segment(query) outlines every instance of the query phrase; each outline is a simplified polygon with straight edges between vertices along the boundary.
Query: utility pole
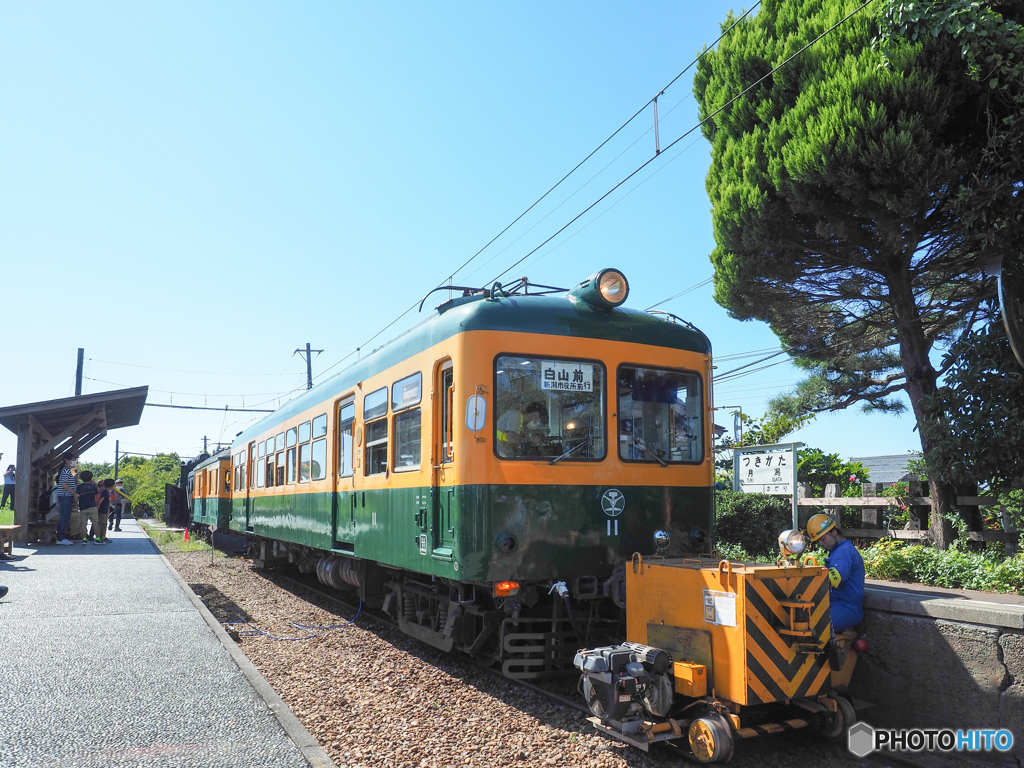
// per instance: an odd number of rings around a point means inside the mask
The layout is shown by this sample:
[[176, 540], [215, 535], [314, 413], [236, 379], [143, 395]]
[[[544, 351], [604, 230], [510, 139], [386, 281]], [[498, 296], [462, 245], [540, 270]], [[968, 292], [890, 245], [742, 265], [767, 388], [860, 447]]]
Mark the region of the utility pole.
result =
[[78, 348], [77, 357], [77, 363], [75, 385], [75, 396], [81, 396], [82, 392], [83, 371], [84, 355], [84, 348]]
[[114, 476], [115, 482], [118, 478], [119, 458], [120, 454], [119, 449], [119, 440], [115, 440], [115, 457], [114, 472]]
[[203, 453], [207, 453], [207, 436], [204, 435], [203, 439], [203, 443], [204, 447], [203, 448]]
[[312, 388], [311, 357], [311, 352], [322, 353], [324, 350], [311, 350], [310, 343], [306, 342], [305, 350], [300, 349], [296, 349], [295, 353], [302, 355], [306, 361], [307, 369], [307, 390]]

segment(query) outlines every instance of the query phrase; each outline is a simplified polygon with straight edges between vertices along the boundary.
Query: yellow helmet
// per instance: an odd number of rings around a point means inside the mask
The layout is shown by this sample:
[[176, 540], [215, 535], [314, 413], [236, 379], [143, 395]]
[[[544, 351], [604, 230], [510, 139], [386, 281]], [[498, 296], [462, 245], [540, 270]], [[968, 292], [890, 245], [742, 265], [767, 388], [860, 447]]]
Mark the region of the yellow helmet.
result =
[[815, 514], [808, 520], [807, 527], [807, 532], [811, 541], [815, 542], [828, 532], [834, 529], [836, 525], [834, 520], [826, 514]]

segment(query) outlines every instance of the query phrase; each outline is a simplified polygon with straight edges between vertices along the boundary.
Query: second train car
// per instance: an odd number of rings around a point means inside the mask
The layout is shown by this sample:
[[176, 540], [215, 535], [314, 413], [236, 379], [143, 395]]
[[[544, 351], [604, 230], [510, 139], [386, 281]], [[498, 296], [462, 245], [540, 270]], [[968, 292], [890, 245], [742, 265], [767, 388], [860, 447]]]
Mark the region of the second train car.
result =
[[508, 676], [531, 677], [571, 668], [575, 650], [624, 632], [625, 562], [636, 552], [680, 557], [710, 555], [713, 540], [711, 346], [706, 336], [690, 324], [623, 307], [629, 289], [622, 272], [606, 268], [569, 290], [538, 288], [524, 279], [511, 288], [463, 289], [464, 295], [442, 302], [424, 321], [241, 433], [230, 448], [230, 528], [251, 538], [260, 563], [291, 561], [329, 585], [356, 590], [361, 599], [392, 614], [404, 632], [444, 650], [456, 649], [499, 663]]

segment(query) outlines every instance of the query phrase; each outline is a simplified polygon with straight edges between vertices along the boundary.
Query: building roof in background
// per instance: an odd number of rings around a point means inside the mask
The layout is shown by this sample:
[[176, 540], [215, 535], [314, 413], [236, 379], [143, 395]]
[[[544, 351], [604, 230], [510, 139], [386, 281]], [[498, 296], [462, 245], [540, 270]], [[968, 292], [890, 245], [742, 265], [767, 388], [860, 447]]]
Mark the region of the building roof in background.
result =
[[910, 461], [922, 459], [922, 454], [918, 452], [909, 452], [904, 454], [851, 457], [851, 461], [860, 462], [868, 470], [870, 483], [897, 483], [908, 474], [907, 466]]

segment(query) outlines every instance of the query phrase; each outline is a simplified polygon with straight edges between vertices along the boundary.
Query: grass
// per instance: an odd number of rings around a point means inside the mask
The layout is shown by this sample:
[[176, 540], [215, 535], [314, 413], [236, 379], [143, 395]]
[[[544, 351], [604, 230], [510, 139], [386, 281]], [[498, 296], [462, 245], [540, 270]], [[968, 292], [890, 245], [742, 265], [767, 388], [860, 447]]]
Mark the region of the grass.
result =
[[154, 525], [152, 520], [137, 519], [138, 522], [162, 552], [167, 553], [211, 551], [222, 557], [223, 553], [213, 549], [209, 544], [197, 537], [185, 543], [183, 532], [175, 531], [169, 531], [160, 526]]
[[14, 523], [14, 513], [11, 509], [7, 508], [2, 508], [0, 511], [0, 525], [10, 525]]

